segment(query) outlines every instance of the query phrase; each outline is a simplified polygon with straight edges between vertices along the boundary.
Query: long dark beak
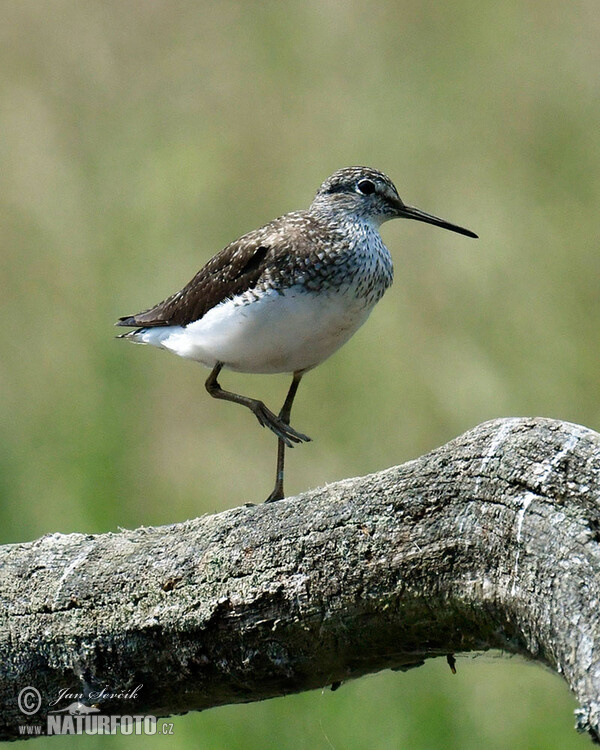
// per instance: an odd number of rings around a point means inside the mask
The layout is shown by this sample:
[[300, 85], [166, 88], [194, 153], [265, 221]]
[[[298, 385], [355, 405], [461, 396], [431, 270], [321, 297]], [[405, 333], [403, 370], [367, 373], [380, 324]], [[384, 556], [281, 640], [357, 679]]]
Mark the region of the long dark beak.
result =
[[473, 238], [478, 238], [478, 235], [471, 231], [429, 214], [413, 207], [402, 204], [398, 209], [398, 216], [401, 218], [407, 218], [435, 225], [448, 230]]

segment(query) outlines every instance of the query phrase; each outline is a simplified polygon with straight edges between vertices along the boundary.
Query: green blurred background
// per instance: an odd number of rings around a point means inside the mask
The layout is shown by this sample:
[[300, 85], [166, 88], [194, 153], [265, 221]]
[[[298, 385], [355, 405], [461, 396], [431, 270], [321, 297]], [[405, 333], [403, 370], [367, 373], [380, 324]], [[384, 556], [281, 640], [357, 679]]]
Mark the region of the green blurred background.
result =
[[[303, 380], [292, 423], [315, 440], [289, 454], [286, 489], [291, 493], [410, 460], [488, 418], [540, 414], [600, 428], [599, 344], [600, 15], [597, 0], [553, 0], [354, 2], [255, 3], [170, 0], [4, 0], [0, 6], [0, 118], [1, 328], [0, 525], [2, 542], [26, 541], [48, 532], [97, 532], [179, 521], [265, 497], [273, 484], [275, 438], [239, 407], [210, 399], [204, 392], [205, 369], [164, 353], [114, 340], [113, 320], [153, 304], [183, 285], [211, 255], [234, 238], [284, 212], [307, 206], [321, 181], [341, 165], [368, 164], [389, 173], [406, 201], [479, 232], [478, 242], [414, 222], [392, 222], [382, 230], [395, 262], [396, 281], [367, 324], [341, 352]], [[583, 748], [589, 742], [572, 731], [574, 700], [559, 677], [514, 659], [460, 658], [456, 677], [439, 661], [405, 674], [382, 673], [330, 690], [176, 718], [174, 739], [145, 738], [145, 748], [424, 748]], [[289, 378], [224, 374], [222, 384], [281, 405]], [[69, 747], [133, 747], [143, 740], [120, 737], [69, 739]]]

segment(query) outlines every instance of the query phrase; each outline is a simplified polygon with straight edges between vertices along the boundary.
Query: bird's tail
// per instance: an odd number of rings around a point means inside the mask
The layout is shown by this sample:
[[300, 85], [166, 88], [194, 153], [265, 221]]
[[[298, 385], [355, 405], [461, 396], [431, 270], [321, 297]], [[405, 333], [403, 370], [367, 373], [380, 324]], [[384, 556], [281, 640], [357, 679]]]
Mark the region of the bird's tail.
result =
[[134, 343], [143, 344], [147, 344], [161, 348], [163, 348], [163, 341], [173, 334], [173, 327], [143, 327], [117, 336], [116, 338], [129, 340]]
[[130, 331], [117, 335], [116, 338], [119, 339], [128, 339], [133, 341], [136, 342], [136, 340], [138, 333], [144, 329], [136, 329], [138, 330]]

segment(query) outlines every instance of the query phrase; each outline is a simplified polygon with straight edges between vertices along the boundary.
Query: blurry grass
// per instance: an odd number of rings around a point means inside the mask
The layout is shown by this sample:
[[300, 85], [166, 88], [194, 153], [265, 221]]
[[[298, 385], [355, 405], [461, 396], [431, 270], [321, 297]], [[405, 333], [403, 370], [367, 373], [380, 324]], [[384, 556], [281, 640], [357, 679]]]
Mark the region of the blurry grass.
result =
[[[184, 284], [211, 255], [230, 240], [283, 212], [308, 205], [320, 181], [339, 166], [365, 162], [388, 172], [406, 201], [474, 229], [482, 238], [476, 242], [414, 223], [394, 222], [382, 230], [395, 262], [395, 285], [351, 343], [303, 381], [292, 422], [315, 440], [288, 453], [287, 490], [292, 493], [343, 477], [370, 472], [414, 457], [488, 418], [536, 413], [600, 427], [598, 251], [600, 146], [595, 125], [600, 117], [600, 18], [593, 0], [516, 3], [351, 2], [257, 3], [150, 0], [144, 3], [8, 0], [0, 6], [0, 187], [2, 326], [0, 461], [0, 532], [4, 542], [23, 541], [51, 531], [95, 531], [171, 522], [263, 497], [271, 490], [276, 441], [240, 409], [208, 399], [202, 386], [207, 371], [189, 362], [114, 340], [113, 320], [157, 301]], [[381, 674], [329, 691], [177, 718], [177, 746], [244, 747], [568, 748], [583, 745], [571, 729], [573, 703], [560, 679], [515, 661], [490, 663], [468, 660], [456, 679], [437, 663], [404, 675]], [[289, 380], [224, 374], [224, 383], [280, 405]], [[91, 748], [93, 737], [74, 741]]]

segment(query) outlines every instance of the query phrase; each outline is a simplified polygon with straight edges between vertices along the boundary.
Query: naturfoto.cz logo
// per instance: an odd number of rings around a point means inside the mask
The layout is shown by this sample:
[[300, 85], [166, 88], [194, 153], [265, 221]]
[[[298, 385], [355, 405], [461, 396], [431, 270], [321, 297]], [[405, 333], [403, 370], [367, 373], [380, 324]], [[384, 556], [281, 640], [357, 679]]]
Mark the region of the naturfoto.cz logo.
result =
[[[86, 734], [95, 735], [120, 733], [124, 735], [173, 735], [173, 722], [163, 722], [159, 725], [155, 716], [134, 714], [128, 715], [104, 715], [96, 702], [113, 699], [127, 700], [135, 698], [144, 685], [139, 685], [134, 689], [127, 692], [112, 691], [107, 688], [85, 695], [71, 692], [67, 689], [60, 690], [57, 698], [49, 702], [49, 706], [54, 706], [66, 699], [72, 700], [67, 706], [48, 711], [45, 723], [26, 724], [19, 726], [19, 733], [24, 736]], [[31, 685], [20, 690], [17, 699], [19, 710], [26, 716], [32, 717], [40, 711], [42, 704], [42, 698], [39, 690]]]

